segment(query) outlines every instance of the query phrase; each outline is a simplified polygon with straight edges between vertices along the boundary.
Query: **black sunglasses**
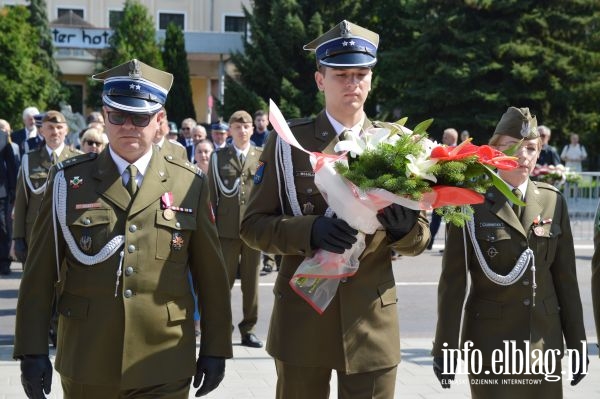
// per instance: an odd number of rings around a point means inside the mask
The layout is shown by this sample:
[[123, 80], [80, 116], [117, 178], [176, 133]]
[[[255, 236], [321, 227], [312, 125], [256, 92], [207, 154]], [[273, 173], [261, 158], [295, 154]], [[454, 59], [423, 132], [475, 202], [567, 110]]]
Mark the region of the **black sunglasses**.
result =
[[156, 113], [152, 114], [139, 114], [129, 113], [114, 111], [109, 111], [107, 112], [109, 123], [116, 125], [124, 125], [128, 117], [132, 124], [138, 127], [146, 127], [150, 122]]
[[99, 147], [104, 144], [102, 142], [98, 142], [93, 140], [85, 140], [85, 143], [91, 146], [95, 146]]

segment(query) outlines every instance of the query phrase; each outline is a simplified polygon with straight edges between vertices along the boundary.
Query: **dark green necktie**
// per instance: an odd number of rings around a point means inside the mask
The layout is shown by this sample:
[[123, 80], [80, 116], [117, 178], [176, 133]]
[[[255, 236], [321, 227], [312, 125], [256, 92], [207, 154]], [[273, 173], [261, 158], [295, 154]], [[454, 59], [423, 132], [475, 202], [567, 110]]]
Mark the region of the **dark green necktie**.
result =
[[129, 193], [132, 198], [134, 197], [136, 193], [138, 188], [137, 183], [137, 177], [138, 171], [136, 166], [132, 164], [130, 164], [127, 168], [128, 173], [129, 171], [129, 176], [130, 176], [128, 181], [126, 187]]
[[57, 163], [58, 161], [58, 156], [56, 152], [54, 151], [52, 151], [51, 156], [51, 161], [53, 165]]
[[[520, 219], [522, 211], [522, 207], [516, 204], [513, 204], [513, 209], [518, 219]], [[513, 191], [514, 195], [520, 200], [524, 199], [523, 198], [523, 194], [518, 188], [514, 188]]]
[[239, 160], [242, 166], [244, 165], [245, 159], [245, 155], [242, 153], [240, 153], [239, 158]]

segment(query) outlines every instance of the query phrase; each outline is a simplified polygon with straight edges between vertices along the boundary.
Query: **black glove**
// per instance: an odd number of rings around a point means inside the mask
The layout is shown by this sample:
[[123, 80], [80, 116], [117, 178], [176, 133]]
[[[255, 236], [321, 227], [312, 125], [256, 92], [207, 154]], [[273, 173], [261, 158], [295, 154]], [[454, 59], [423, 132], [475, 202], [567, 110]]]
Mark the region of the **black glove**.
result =
[[[193, 387], [196, 388], [200, 387], [196, 393], [195, 397], [203, 396], [209, 393], [218, 387], [218, 386], [224, 378], [225, 372], [225, 358], [209, 356], [199, 356], [197, 363], [197, 368], [193, 383]], [[202, 381], [202, 387], [199, 386]]]
[[311, 233], [311, 247], [318, 248], [335, 253], [342, 254], [348, 249], [357, 241], [356, 237], [358, 231], [347, 224], [344, 220], [320, 216], [313, 222]]
[[22, 263], [24, 263], [27, 257], [28, 248], [24, 238], [15, 238], [14, 241], [14, 250], [16, 258], [16, 260]]
[[[455, 374], [443, 374], [444, 357], [433, 357], [433, 368], [434, 372], [442, 387], [442, 388], [447, 389], [451, 388], [450, 381], [454, 381], [455, 377]], [[456, 370], [456, 360], [455, 358], [454, 370]]]
[[404, 237], [407, 233], [411, 231], [417, 221], [420, 211], [416, 210], [412, 210], [403, 206], [402, 206], [395, 203], [383, 209], [377, 214], [377, 218], [387, 232], [389, 237], [394, 241], [397, 241]]
[[49, 394], [51, 390], [52, 376], [52, 365], [47, 355], [25, 355], [21, 360], [20, 369], [21, 367], [21, 381], [25, 392], [28, 398], [33, 399], [43, 399], [47, 396], [43, 394]]
[[[571, 367], [572, 379], [569, 385], [573, 386], [577, 385], [587, 374], [587, 366], [584, 374], [584, 361], [582, 357], [583, 356], [571, 356]], [[589, 359], [586, 354], [586, 365], [589, 365]], [[581, 352], [578, 354], [582, 355]]]

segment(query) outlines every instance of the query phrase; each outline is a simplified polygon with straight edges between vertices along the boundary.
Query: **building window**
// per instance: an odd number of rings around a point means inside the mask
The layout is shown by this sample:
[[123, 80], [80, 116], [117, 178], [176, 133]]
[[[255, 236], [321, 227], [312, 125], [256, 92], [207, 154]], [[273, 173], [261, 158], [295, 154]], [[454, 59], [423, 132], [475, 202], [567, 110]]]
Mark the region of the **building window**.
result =
[[119, 24], [123, 17], [123, 11], [121, 10], [109, 10], [109, 27], [113, 29]]
[[225, 16], [225, 20], [224, 29], [225, 32], [238, 32], [247, 33], [247, 25], [246, 18], [242, 16]]
[[84, 11], [83, 9], [65, 8], [58, 8], [57, 11], [57, 17], [60, 18], [63, 16], [67, 15], [71, 12], [72, 12], [81, 18], [84, 19]]
[[177, 26], [183, 31], [185, 28], [184, 24], [185, 20], [184, 14], [174, 13], [169, 13], [159, 12], [159, 25], [158, 30], [166, 30], [169, 23], [173, 23]]

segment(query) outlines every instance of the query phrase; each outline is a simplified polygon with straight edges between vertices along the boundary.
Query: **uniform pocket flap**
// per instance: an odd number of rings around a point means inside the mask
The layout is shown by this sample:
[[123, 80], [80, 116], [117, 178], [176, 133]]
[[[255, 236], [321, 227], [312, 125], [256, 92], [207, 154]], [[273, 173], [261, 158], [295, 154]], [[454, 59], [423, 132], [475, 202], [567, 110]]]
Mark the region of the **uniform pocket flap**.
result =
[[161, 210], [157, 210], [156, 215], [156, 224], [167, 228], [173, 230], [196, 230], [196, 219], [194, 215], [189, 213], [185, 213], [180, 211], [174, 211], [166, 210], [167, 212], [165, 216], [165, 210]]
[[179, 303], [175, 301], [171, 301], [166, 304], [168, 313], [169, 321], [174, 322], [185, 320], [187, 317], [187, 311], [186, 307]]
[[558, 314], [560, 311], [560, 305], [559, 305], [557, 297], [554, 295], [552, 296], [544, 299], [543, 301], [545, 309], [547, 314], [551, 315], [552, 314]]
[[88, 209], [90, 210], [67, 212], [66, 219], [67, 225], [71, 226], [90, 227], [98, 225], [108, 224], [110, 221], [110, 211], [107, 209]]
[[391, 280], [387, 282], [378, 286], [378, 292], [381, 302], [382, 306], [386, 306], [398, 303], [397, 302], [397, 299], [395, 287], [395, 280]]
[[62, 315], [69, 318], [82, 319], [87, 319], [87, 317], [89, 306], [89, 299], [87, 298], [74, 295], [67, 292], [64, 292], [61, 296], [58, 305], [58, 312]]
[[502, 304], [497, 302], [487, 300], [477, 299], [469, 302], [466, 306], [466, 311], [476, 318], [489, 319], [502, 319]]

